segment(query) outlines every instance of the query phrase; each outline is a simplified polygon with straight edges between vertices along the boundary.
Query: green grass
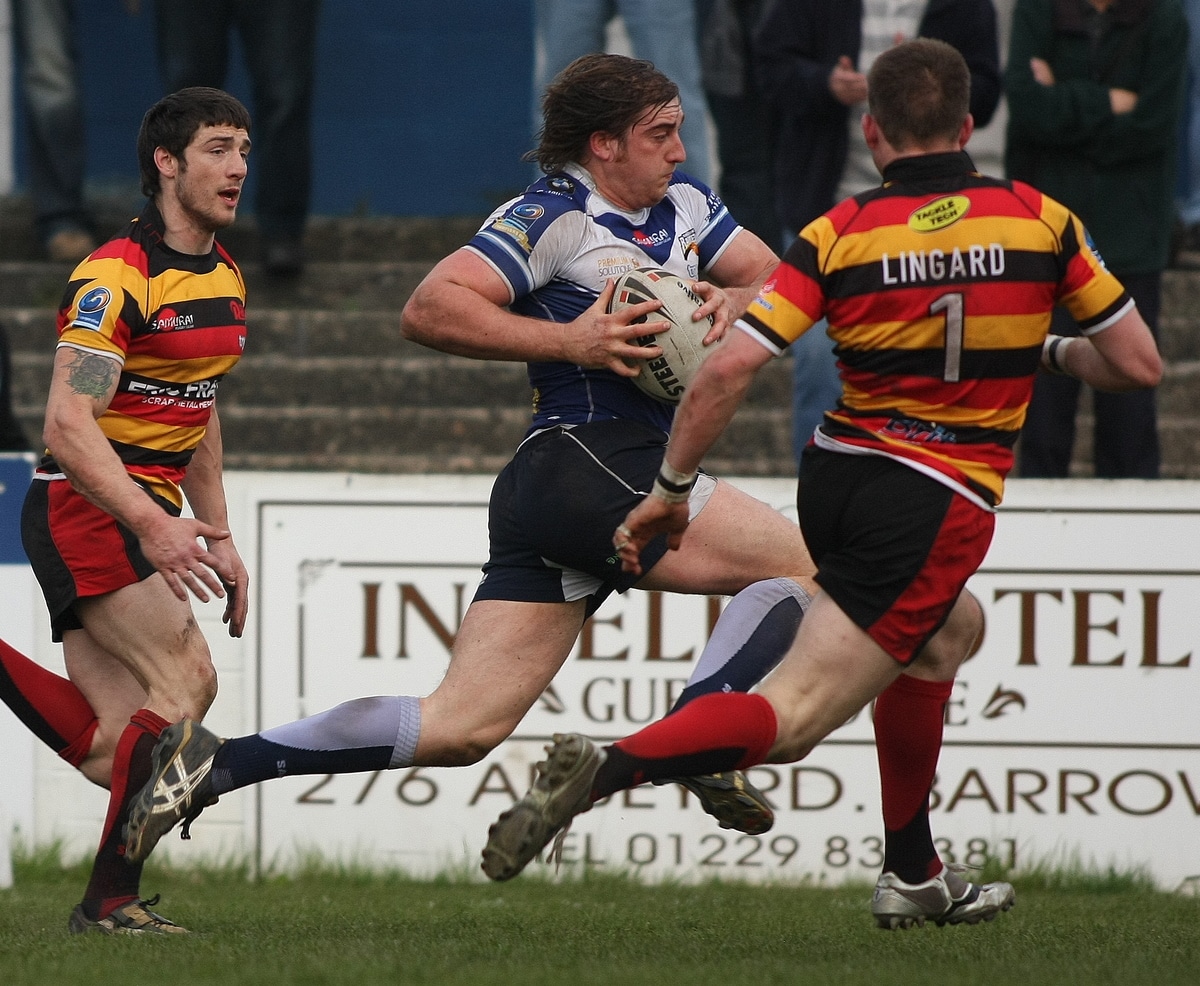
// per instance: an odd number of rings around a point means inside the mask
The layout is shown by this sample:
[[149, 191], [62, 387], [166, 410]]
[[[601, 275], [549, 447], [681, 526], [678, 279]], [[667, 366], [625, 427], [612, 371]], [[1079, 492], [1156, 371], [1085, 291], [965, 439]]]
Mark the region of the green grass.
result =
[[876, 986], [1147, 984], [1200, 984], [1200, 899], [1156, 892], [1139, 876], [1050, 872], [1015, 877], [1018, 907], [989, 924], [887, 933], [874, 928], [868, 912], [869, 886], [827, 889], [739, 884], [643, 885], [632, 879], [590, 876], [557, 884], [527, 875], [505, 885], [485, 884], [463, 873], [425, 882], [349, 869], [313, 866], [297, 876], [250, 880], [241, 866], [185, 871], [147, 867], [142, 886], [165, 897], [157, 909], [196, 932], [183, 939], [68, 936], [65, 921], [86, 881], [86, 866], [63, 866], [53, 851], [16, 860], [14, 888], [0, 892], [0, 980], [5, 986], [140, 983], [221, 984], [500, 984], [574, 986], [753, 984], [870, 984]]

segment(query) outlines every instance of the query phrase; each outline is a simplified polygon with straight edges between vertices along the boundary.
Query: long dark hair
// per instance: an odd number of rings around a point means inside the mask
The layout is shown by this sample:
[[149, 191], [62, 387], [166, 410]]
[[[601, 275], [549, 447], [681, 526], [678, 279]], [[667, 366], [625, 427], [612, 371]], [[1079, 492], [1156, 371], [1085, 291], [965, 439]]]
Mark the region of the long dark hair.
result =
[[570, 162], [578, 162], [585, 156], [591, 135], [598, 132], [621, 138], [638, 120], [678, 98], [679, 88], [650, 62], [620, 55], [599, 53], [582, 56], [563, 69], [547, 88], [542, 100], [544, 126], [539, 135], [539, 146], [525, 155], [524, 160], [535, 160], [544, 173], [554, 173]]

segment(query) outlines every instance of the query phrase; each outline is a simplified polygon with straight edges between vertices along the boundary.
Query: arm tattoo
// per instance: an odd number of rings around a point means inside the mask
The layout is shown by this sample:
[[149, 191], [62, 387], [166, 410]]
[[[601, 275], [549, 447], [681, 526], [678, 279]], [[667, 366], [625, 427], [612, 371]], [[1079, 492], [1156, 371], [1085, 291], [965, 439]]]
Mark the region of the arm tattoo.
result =
[[77, 393], [99, 400], [105, 399], [119, 369], [116, 363], [110, 359], [78, 351], [74, 360], [69, 366], [68, 384]]

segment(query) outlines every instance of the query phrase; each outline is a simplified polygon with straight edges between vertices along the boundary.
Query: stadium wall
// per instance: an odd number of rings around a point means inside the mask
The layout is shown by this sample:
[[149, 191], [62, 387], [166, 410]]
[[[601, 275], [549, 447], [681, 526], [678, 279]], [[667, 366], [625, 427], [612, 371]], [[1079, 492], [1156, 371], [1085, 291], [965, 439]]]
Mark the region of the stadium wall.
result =
[[[533, 54], [532, 0], [458, 0], [454, 4], [429, 0], [323, 0], [319, 24], [314, 119], [314, 179], [312, 212], [323, 215], [482, 215], [526, 184], [534, 171], [518, 159], [532, 144], [532, 88]], [[78, 28], [86, 109], [87, 177], [92, 194], [139, 194], [134, 141], [143, 112], [162, 92], [153, 38], [153, 4], [145, 1], [133, 15], [120, 3], [78, 3]], [[24, 140], [20, 107], [12, 97], [7, 3], [0, 17], [0, 193], [25, 189]], [[235, 45], [226, 87], [254, 109], [240, 47]], [[252, 167], [246, 188], [252, 202], [256, 177]]]
[[[1014, 480], [998, 518], [995, 544], [971, 586], [984, 605], [988, 627], [980, 648], [964, 667], [947, 712], [946, 744], [932, 801], [935, 830], [948, 857], [975, 864], [990, 854], [1019, 869], [1045, 862], [1146, 870], [1167, 888], [1200, 871], [1200, 745], [1193, 726], [1200, 701], [1200, 572], [1200, 483]], [[251, 616], [244, 639], [225, 636], [219, 603], [196, 607], [219, 669], [221, 690], [207, 722], [222, 735], [236, 735], [287, 721], [366, 694], [425, 693], [439, 682], [486, 549], [486, 503], [492, 477], [261, 473], [227, 474], [232, 526], [252, 577]], [[167, 838], [161, 849], [175, 862], [246, 857], [259, 867], [286, 867], [307, 853], [426, 874], [476, 865], [486, 826], [528, 785], [531, 768], [551, 732], [576, 729], [604, 741], [622, 735], [663, 714], [687, 676], [723, 600], [633, 592], [608, 602], [591, 622], [559, 676], [509, 741], [475, 767], [283, 779], [225, 797], [196, 824], [192, 843]], [[646, 787], [612, 799], [580, 818], [567, 839], [564, 865], [624, 868], [685, 880], [707, 876], [835, 882], [872, 876], [880, 861], [878, 787], [868, 710], [843, 727], [802, 764], [754, 769], [753, 778], [777, 803], [775, 830], [758, 839], [719, 831], [677, 787]], [[42, 843], [60, 839], [70, 853], [90, 854], [106, 798], [28, 737], [6, 709], [0, 711], [0, 740], [24, 754], [0, 762], [0, 792], [23, 837]], [[5, 637], [61, 668], [32, 579], [5, 565]], [[784, 512], [794, 513], [792, 482], [748, 478], [738, 483]]]

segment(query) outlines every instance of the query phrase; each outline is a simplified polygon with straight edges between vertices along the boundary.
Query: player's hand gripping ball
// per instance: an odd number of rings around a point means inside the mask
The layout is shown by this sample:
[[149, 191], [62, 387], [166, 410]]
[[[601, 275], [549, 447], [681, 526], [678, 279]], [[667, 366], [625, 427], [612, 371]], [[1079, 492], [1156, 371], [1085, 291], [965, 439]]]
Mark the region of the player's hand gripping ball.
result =
[[640, 372], [633, 382], [644, 392], [665, 403], [677, 405], [708, 352], [702, 343], [714, 323], [712, 315], [693, 322], [692, 315], [703, 301], [691, 288], [688, 281], [666, 270], [644, 266], [627, 273], [617, 280], [610, 311], [615, 311], [650, 300], [662, 300], [662, 308], [636, 321], [668, 321], [671, 326], [670, 330], [637, 338], [638, 346], [657, 344], [663, 350], [660, 357], [640, 361]]

